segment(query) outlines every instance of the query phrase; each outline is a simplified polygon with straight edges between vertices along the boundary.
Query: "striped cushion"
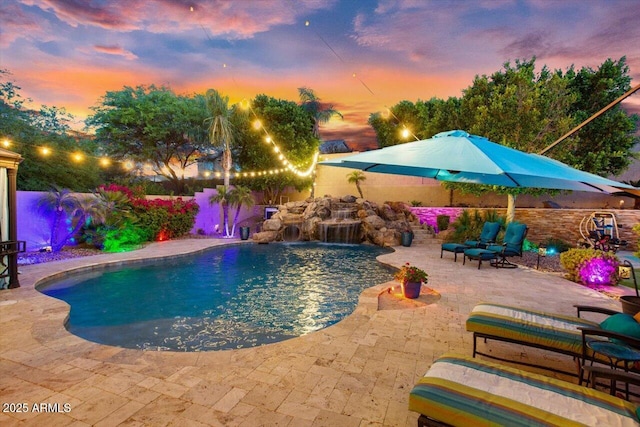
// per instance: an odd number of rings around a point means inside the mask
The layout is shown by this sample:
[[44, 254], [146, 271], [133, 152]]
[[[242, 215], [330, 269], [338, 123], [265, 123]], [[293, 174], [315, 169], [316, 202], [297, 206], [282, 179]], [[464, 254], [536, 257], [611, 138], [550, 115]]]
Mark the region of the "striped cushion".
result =
[[636, 416], [636, 405], [606, 393], [575, 384], [466, 356], [446, 355], [437, 360], [409, 394], [409, 409], [441, 422], [455, 426], [479, 426], [500, 425], [517, 426], [548, 425], [639, 426]]
[[599, 328], [598, 323], [575, 317], [553, 314], [497, 304], [481, 303], [474, 307], [466, 322], [467, 331], [519, 341], [524, 344], [529, 343], [536, 345], [541, 345], [578, 355], [582, 355], [582, 334], [578, 327]]

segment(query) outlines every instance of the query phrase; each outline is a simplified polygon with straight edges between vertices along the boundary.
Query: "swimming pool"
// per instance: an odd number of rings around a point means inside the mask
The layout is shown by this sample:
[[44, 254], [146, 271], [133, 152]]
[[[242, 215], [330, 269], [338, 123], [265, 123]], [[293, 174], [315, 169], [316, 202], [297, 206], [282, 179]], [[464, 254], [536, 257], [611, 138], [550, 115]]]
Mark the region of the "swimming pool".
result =
[[246, 244], [218, 247], [199, 254], [113, 269], [107, 268], [73, 275], [38, 287], [44, 294], [66, 301], [71, 307], [66, 326], [71, 333], [94, 342], [128, 348], [185, 351], [199, 351], [244, 348], [285, 340], [327, 327], [341, 320], [355, 309], [360, 293], [366, 288], [392, 279], [393, 272], [374, 258], [389, 251], [389, 249], [366, 245], [330, 245], [318, 243], [264, 244]]

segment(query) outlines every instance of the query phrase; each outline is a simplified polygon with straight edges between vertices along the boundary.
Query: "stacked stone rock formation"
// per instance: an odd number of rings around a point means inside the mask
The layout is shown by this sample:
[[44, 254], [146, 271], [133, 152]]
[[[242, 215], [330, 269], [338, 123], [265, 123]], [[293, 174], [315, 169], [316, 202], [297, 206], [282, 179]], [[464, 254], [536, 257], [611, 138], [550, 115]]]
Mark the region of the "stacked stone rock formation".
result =
[[346, 196], [339, 198], [325, 197], [287, 203], [278, 207], [278, 212], [263, 222], [261, 232], [253, 234], [253, 240], [259, 243], [267, 243], [273, 241], [280, 241], [284, 239], [287, 227], [297, 227], [296, 240], [308, 241], [320, 240], [319, 224], [329, 221], [333, 210], [350, 210], [354, 213], [350, 221], [360, 220], [359, 235], [359, 241], [372, 243], [381, 246], [394, 246], [400, 244], [402, 232], [411, 230], [411, 224], [419, 224], [418, 218], [410, 211], [409, 206], [401, 202], [386, 202], [382, 205], [352, 196]]

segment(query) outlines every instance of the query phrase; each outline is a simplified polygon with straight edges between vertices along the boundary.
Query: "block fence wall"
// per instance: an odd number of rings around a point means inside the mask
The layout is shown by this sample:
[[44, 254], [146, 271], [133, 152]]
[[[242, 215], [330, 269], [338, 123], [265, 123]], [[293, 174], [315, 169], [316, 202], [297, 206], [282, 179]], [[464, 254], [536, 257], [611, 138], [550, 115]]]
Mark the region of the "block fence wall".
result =
[[[629, 242], [625, 250], [638, 251], [639, 236], [632, 230], [633, 226], [640, 223], [640, 210], [622, 209], [605, 210], [583, 209], [517, 208], [515, 214], [515, 220], [527, 224], [529, 230], [527, 238], [532, 242], [539, 243], [549, 238], [559, 238], [575, 246], [582, 237], [580, 233], [580, 224], [583, 219], [596, 211], [613, 213], [615, 217], [621, 239]], [[465, 208], [444, 207], [425, 208], [411, 208], [421, 220], [421, 222], [431, 225], [435, 225], [435, 217], [440, 214], [449, 215], [452, 222]], [[498, 208], [497, 212], [502, 215], [506, 215], [506, 209]], [[488, 209], [482, 208], [476, 209], [482, 212]], [[476, 208], [466, 208], [472, 210]]]

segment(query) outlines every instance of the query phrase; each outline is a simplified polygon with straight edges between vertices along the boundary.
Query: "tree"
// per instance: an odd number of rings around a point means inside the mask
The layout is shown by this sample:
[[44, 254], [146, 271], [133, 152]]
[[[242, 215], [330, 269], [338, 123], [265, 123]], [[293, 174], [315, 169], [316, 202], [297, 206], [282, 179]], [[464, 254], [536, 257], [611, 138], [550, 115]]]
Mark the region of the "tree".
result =
[[[429, 100], [422, 108], [413, 107], [415, 115], [420, 118], [416, 129], [420, 137], [428, 137], [438, 132], [457, 128], [466, 130], [470, 133], [484, 136], [495, 142], [527, 152], [539, 152], [576, 125], [627, 90], [629, 86], [628, 70], [623, 59], [617, 62], [607, 60], [597, 72], [583, 68], [579, 74], [570, 69], [566, 74], [557, 70], [552, 72], [545, 67], [536, 73], [534, 59], [515, 62], [514, 66], [506, 62], [503, 68], [489, 76], [476, 76], [471, 86], [465, 90], [461, 99], [451, 98], [447, 101]], [[627, 116], [618, 109], [590, 131], [587, 126], [577, 135], [553, 150], [551, 156], [572, 166], [595, 174], [606, 175], [621, 171], [632, 156], [630, 149], [636, 140], [632, 135], [637, 118]], [[445, 183], [445, 187], [477, 195], [490, 191], [508, 195], [508, 221], [513, 219], [516, 196], [523, 193], [534, 194], [552, 193], [553, 190], [499, 187], [454, 183]], [[370, 121], [376, 130], [380, 144], [389, 142], [389, 125], [381, 122], [379, 117], [371, 116]], [[402, 114], [410, 105], [406, 101], [391, 108], [402, 124]], [[602, 90], [602, 100], [596, 95], [593, 100], [589, 94]], [[592, 141], [588, 146], [582, 145], [582, 141]]]
[[[633, 135], [639, 121], [637, 115], [628, 116], [619, 104], [587, 125], [572, 137], [562, 142], [562, 147], [558, 152], [556, 147], [548, 153], [555, 158], [587, 172], [605, 175], [616, 175], [628, 167], [632, 157], [630, 153], [632, 148], [639, 139]], [[616, 61], [608, 59], [595, 70], [585, 67], [576, 72], [571, 68], [566, 73], [569, 83], [568, 87], [577, 98], [570, 108], [574, 126], [581, 123], [630, 89], [631, 79], [629, 75], [630, 70], [626, 63], [626, 57]]]
[[355, 184], [358, 192], [360, 196], [360, 198], [364, 198], [362, 190], [360, 186], [360, 183], [366, 180], [366, 177], [363, 172], [357, 170], [347, 174], [348, 182], [351, 183]]
[[242, 207], [245, 206], [248, 208], [254, 207], [255, 201], [251, 191], [248, 187], [238, 186], [229, 191], [228, 200], [230, 206], [235, 206], [236, 210], [233, 222], [231, 234], [232, 236], [234, 235], [239, 215]]
[[184, 171], [188, 166], [194, 163], [201, 152], [207, 148], [206, 134], [204, 130], [204, 124], [207, 114], [203, 96], [181, 96], [174, 94], [169, 88], [152, 86], [125, 87], [119, 91], [109, 91], [101, 98], [101, 105], [91, 108], [95, 113], [86, 120], [87, 125], [96, 128], [96, 138], [111, 155], [121, 160], [130, 160], [152, 166], [155, 173], [163, 176], [169, 180], [178, 194], [186, 192]]
[[[570, 129], [573, 122], [568, 112], [569, 107], [575, 98], [567, 88], [567, 80], [559, 73], [552, 73], [544, 66], [539, 73], [535, 73], [535, 57], [529, 61], [516, 61], [515, 66], [505, 62], [503, 69], [489, 76], [476, 76], [472, 86], [465, 90], [461, 103], [461, 115], [468, 124], [469, 133], [485, 136], [492, 141], [526, 152], [537, 152]], [[549, 191], [521, 188], [474, 186], [462, 184], [447, 186], [476, 194], [488, 191], [493, 191], [508, 196], [507, 222], [512, 221], [515, 215], [515, 202], [517, 195], [522, 193], [537, 194]]]
[[[46, 212], [53, 215], [51, 227], [50, 240], [51, 248], [53, 252], [59, 252], [76, 234], [86, 223], [90, 219], [97, 221], [101, 221], [104, 215], [104, 211], [101, 206], [98, 199], [90, 195], [78, 195], [74, 194], [68, 189], [61, 189], [54, 186], [51, 190], [43, 195], [38, 202], [38, 206]], [[62, 226], [67, 219], [71, 221], [71, 228], [64, 231], [64, 235], [60, 236]]]
[[246, 116], [235, 120], [238, 133], [237, 152], [236, 158], [244, 171], [268, 171], [262, 175], [249, 178], [238, 178], [238, 182], [256, 191], [263, 191], [266, 204], [277, 203], [283, 190], [287, 187], [293, 187], [300, 191], [310, 187], [312, 180], [310, 176], [299, 176], [286, 169], [283, 163], [285, 158], [299, 169], [304, 170], [311, 167], [314, 156], [321, 142], [312, 133], [313, 118], [294, 102], [276, 99], [265, 95], [258, 95], [252, 102], [252, 109], [276, 144], [265, 143], [263, 129], [256, 129]]
[[[97, 146], [88, 135], [76, 134], [70, 136], [68, 122], [72, 117], [62, 108], [42, 106], [39, 111], [25, 109], [25, 103], [31, 101], [20, 96], [20, 87], [9, 81], [0, 80], [0, 139], [7, 139], [10, 144], [9, 148], [21, 154], [24, 160], [21, 164], [17, 180], [18, 190], [46, 191], [50, 189], [51, 185], [76, 191], [88, 191], [104, 181], [103, 171], [98, 165], [96, 155]], [[11, 74], [5, 70], [0, 70], [0, 77], [5, 78]], [[82, 161], [74, 160], [72, 156], [76, 154], [82, 154]], [[51, 154], [45, 155], [41, 152], [45, 146]]]
[[313, 119], [313, 135], [320, 140], [319, 125], [323, 123], [327, 123], [333, 116], [337, 116], [342, 119], [344, 116], [331, 105], [326, 106], [321, 103], [319, 98], [315, 95], [313, 90], [305, 87], [298, 88], [300, 100], [300, 105], [306, 112], [310, 114]]
[[229, 229], [228, 218], [229, 206], [230, 204], [228, 187], [223, 185], [219, 185], [216, 187], [217, 193], [214, 195], [210, 196], [209, 201], [210, 205], [219, 204], [223, 207], [223, 228], [225, 233], [224, 237], [228, 238], [233, 237]]
[[206, 103], [209, 116], [206, 120], [208, 124], [209, 134], [209, 138], [212, 145], [220, 147], [223, 151], [222, 164], [224, 172], [224, 185], [227, 189], [230, 184], [230, 173], [232, 166], [232, 149], [235, 139], [234, 127], [232, 123], [232, 116], [235, 110], [229, 107], [229, 100], [228, 96], [223, 97], [219, 92], [213, 89], [209, 89], [206, 94]]

